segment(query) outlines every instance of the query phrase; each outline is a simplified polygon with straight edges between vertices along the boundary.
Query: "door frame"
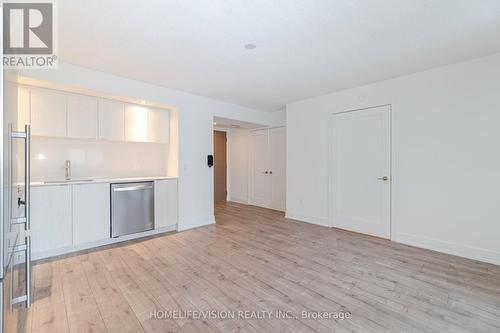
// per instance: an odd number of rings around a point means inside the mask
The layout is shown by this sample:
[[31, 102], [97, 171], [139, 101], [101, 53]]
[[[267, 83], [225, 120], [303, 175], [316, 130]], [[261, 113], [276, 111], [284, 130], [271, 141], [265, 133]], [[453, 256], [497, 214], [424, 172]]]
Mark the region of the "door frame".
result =
[[[392, 104], [388, 103], [373, 106], [350, 109], [342, 111], [333, 111], [329, 112], [328, 117], [328, 171], [328, 222], [330, 227], [334, 228], [332, 209], [334, 202], [333, 188], [332, 186], [333, 174], [332, 170], [333, 164], [332, 144], [333, 138], [332, 117], [335, 115], [359, 111], [368, 110], [381, 107], [389, 106], [389, 133], [390, 137], [389, 142], [389, 161], [390, 174], [389, 176], [391, 180], [389, 185], [390, 187], [390, 196], [389, 200], [390, 204], [389, 215], [390, 231], [389, 240], [393, 240], [394, 230], [393, 216], [394, 196], [393, 192], [394, 176], [394, 160], [393, 156], [394, 136], [393, 123], [394, 125], [393, 116], [393, 109]], [[375, 236], [367, 235], [371, 237], [377, 237]]]
[[[231, 188], [230, 184], [231, 165], [230, 160], [231, 162], [231, 129], [212, 126], [212, 154], [214, 153], [213, 149], [215, 140], [214, 137], [214, 131], [226, 132], [226, 162], [227, 166], [226, 171], [226, 201], [230, 201], [231, 195], [230, 188]], [[212, 170], [212, 182], [213, 180], [212, 189], [212, 197], [214, 202], [215, 194], [215, 186], [214, 188], [215, 180], [215, 174]]]

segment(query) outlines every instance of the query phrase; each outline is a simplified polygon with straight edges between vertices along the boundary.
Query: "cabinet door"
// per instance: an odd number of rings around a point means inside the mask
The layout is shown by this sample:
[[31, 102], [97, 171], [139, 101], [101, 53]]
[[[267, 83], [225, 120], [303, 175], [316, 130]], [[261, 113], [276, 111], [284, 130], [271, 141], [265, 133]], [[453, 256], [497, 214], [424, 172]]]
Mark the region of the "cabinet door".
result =
[[101, 184], [78, 184], [72, 186], [73, 218], [73, 244], [76, 245], [105, 239], [110, 237], [110, 185], [106, 183]]
[[149, 110], [147, 108], [135, 105], [125, 105], [125, 135], [126, 141], [139, 142], [148, 142], [148, 116]]
[[31, 191], [31, 228], [33, 253], [38, 253], [57, 249], [67, 247], [72, 245], [72, 229], [71, 200], [70, 185], [61, 185], [59, 186], [47, 186], [33, 187]]
[[67, 98], [67, 115], [68, 119], [67, 124], [68, 125], [67, 132], [68, 137], [74, 138], [93, 139], [97, 138], [98, 121], [97, 106], [97, 98], [80, 95], [69, 95]]
[[269, 130], [269, 145], [270, 153], [269, 155], [271, 188], [270, 199], [270, 208], [282, 211], [285, 211], [286, 183], [286, 131], [284, 127], [279, 128], [274, 128]]
[[169, 143], [170, 121], [170, 114], [168, 110], [154, 109], [149, 110], [149, 142], [158, 143]]
[[32, 134], [34, 135], [58, 137], [65, 137], [66, 135], [67, 116], [66, 103], [66, 94], [44, 89], [32, 89], [31, 91], [31, 116]]
[[154, 182], [155, 200], [155, 229], [163, 227], [172, 226], [178, 224], [178, 202], [177, 179], [167, 179], [165, 180], [159, 180]]
[[26, 87], [20, 86], [18, 88], [18, 99], [17, 112], [18, 110], [17, 117], [17, 131], [25, 131], [25, 124], [30, 124], [30, 89]]
[[98, 107], [99, 129], [99, 138], [104, 140], [119, 141], [125, 141], [125, 107], [124, 103], [108, 100], [103, 99], [99, 99]]

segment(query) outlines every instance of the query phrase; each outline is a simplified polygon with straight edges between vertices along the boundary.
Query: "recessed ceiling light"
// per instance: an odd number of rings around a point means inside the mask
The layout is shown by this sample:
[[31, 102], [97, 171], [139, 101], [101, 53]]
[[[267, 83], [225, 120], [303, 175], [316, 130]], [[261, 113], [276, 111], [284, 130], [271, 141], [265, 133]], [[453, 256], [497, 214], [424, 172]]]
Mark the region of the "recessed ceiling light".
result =
[[213, 122], [213, 125], [217, 125], [217, 122]]
[[245, 47], [247, 49], [252, 50], [256, 48], [256, 45], [254, 44], [245, 44], [244, 48]]

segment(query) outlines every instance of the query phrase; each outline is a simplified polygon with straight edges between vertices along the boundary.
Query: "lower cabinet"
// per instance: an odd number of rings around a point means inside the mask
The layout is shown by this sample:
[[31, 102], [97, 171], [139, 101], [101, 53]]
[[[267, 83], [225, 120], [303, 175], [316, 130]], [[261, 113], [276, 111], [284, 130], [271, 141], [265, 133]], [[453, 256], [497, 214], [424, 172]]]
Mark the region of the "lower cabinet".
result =
[[73, 245], [77, 245], [110, 238], [110, 184], [106, 183], [99, 183], [95, 184], [78, 184], [72, 185], [72, 213], [73, 229], [72, 233], [73, 237]]
[[164, 180], [158, 180], [154, 182], [154, 192], [155, 200], [154, 198], [155, 220], [155, 229], [176, 225], [178, 222], [178, 210], [177, 187], [177, 179], [166, 179]]
[[72, 245], [72, 236], [71, 185], [58, 185], [54, 186], [33, 187], [31, 190], [31, 227], [32, 253], [38, 253], [53, 250], [70, 246]]
[[[31, 221], [32, 251], [35, 258], [45, 257], [54, 254], [60, 254], [88, 246], [92, 246], [92, 242], [110, 239], [110, 183], [92, 183], [90, 184], [76, 184], [37, 186], [31, 188]], [[168, 179], [155, 181], [155, 229], [176, 226], [178, 219], [177, 179]], [[17, 202], [17, 195], [12, 200]]]

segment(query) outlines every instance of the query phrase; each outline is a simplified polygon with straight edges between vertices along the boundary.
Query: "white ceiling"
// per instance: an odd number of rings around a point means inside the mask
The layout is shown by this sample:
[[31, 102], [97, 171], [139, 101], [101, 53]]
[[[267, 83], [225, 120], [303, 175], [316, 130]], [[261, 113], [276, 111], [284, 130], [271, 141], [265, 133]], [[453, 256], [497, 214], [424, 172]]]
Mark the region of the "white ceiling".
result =
[[[490, 54], [500, 52], [500, 0], [230, 0], [146, 0], [58, 0], [59, 32], [59, 54], [62, 61], [175, 89], [189, 92], [258, 109], [273, 111], [287, 103], [339, 90]], [[243, 47], [248, 43], [256, 43], [257, 49], [248, 50]]]

